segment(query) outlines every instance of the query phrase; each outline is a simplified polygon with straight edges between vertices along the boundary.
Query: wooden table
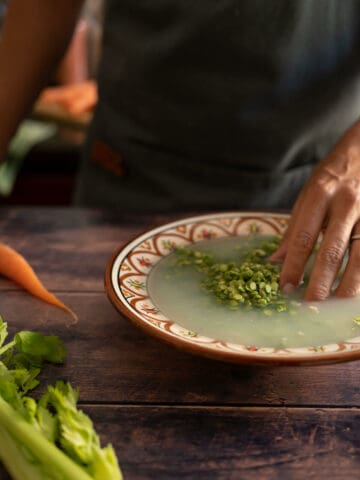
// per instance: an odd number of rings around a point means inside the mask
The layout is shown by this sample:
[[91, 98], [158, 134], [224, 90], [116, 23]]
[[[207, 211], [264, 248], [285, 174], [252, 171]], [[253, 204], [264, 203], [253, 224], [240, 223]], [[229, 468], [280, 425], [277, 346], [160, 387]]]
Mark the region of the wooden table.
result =
[[[73, 209], [4, 209], [0, 210], [1, 241], [11, 244], [26, 256], [47, 286], [79, 314], [80, 320], [76, 326], [67, 327], [67, 317], [63, 312], [41, 303], [4, 280], [0, 280], [0, 313], [9, 324], [11, 332], [26, 328], [62, 336], [68, 348], [68, 360], [65, 366], [48, 368], [43, 376], [43, 384], [59, 378], [67, 379], [80, 388], [82, 408], [92, 417], [104, 443], [111, 442], [115, 447], [126, 480], [213, 479], [235, 480], [292, 479], [358, 479], [360, 475], [360, 362], [327, 366], [267, 368], [238, 366], [200, 358], [178, 351], [140, 332], [115, 310], [106, 297], [103, 284], [104, 270], [109, 257], [120, 244], [153, 224], [174, 219], [176, 216], [146, 216], [118, 214], [104, 211]], [[7, 474], [0, 469], [0, 480], [8, 479]]]

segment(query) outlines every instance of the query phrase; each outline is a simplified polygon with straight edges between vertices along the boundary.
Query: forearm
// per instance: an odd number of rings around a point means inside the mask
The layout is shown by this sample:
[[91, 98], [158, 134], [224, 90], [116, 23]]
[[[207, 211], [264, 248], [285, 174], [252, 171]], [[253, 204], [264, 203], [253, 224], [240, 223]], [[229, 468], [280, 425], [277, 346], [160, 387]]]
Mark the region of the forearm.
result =
[[64, 53], [72, 35], [83, 0], [10, 0], [0, 43], [0, 162], [6, 149], [7, 145], [23, 116], [27, 113], [40, 90], [45, 85]]

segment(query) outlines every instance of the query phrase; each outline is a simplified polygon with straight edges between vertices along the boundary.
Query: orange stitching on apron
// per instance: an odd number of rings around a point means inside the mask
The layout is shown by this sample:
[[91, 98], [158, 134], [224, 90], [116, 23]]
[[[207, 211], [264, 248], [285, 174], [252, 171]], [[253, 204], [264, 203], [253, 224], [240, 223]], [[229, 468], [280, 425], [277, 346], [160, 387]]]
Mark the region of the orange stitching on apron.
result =
[[92, 145], [90, 156], [91, 156], [91, 160], [105, 169], [117, 176], [124, 176], [124, 164], [122, 155], [112, 149], [105, 143], [101, 141], [94, 141]]

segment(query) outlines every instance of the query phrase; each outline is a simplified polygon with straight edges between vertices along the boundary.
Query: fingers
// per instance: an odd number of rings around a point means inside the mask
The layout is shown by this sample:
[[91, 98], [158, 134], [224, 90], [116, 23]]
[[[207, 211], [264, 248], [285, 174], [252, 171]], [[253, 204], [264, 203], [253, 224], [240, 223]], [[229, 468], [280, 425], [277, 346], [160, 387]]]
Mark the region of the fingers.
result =
[[291, 216], [289, 222], [289, 224], [283, 236], [280, 244], [278, 248], [268, 259], [268, 261], [276, 263], [281, 262], [285, 259], [288, 247], [289, 239], [296, 219], [301, 207], [303, 196], [304, 198], [304, 189], [300, 194], [296, 201], [292, 210]]
[[[335, 279], [340, 269], [349, 244], [350, 237], [355, 225], [359, 218], [359, 196], [357, 191], [348, 187], [340, 189], [335, 195], [315, 195], [313, 189], [304, 197], [288, 238], [288, 247], [280, 278], [280, 286], [285, 293], [289, 293], [301, 283], [306, 263], [315, 245], [322, 227], [327, 223], [323, 238], [313, 266], [305, 296], [306, 301], [318, 301], [323, 300], [329, 296]], [[360, 287], [351, 285], [351, 278], [359, 276], [354, 270], [353, 264], [358, 264], [356, 256], [360, 249], [360, 241], [359, 246], [354, 248], [346, 273], [340, 284], [337, 292], [338, 296], [354, 296]]]
[[[360, 293], [360, 240], [355, 240], [350, 244], [349, 251], [349, 258], [344, 272], [341, 279], [340, 283], [335, 292], [335, 296], [340, 298], [344, 298], [356, 296]], [[354, 230], [353, 235], [360, 235], [360, 225], [358, 224]]]
[[[343, 136], [326, 158], [319, 162], [310, 177], [301, 195], [301, 199], [292, 219], [286, 236], [278, 251], [274, 254], [273, 258], [285, 258], [280, 276], [280, 286], [284, 292], [288, 291], [298, 286], [302, 279], [306, 263], [322, 229], [327, 223], [323, 239], [313, 266], [305, 296], [305, 300], [322, 300], [328, 296], [340, 268], [353, 230], [360, 235], [360, 149], [359, 134], [360, 122], [356, 122]], [[351, 246], [349, 260], [336, 292], [336, 296], [352, 296], [360, 292], [360, 240], [355, 240]]]
[[301, 283], [305, 268], [306, 263], [316, 243], [327, 213], [328, 205], [328, 200], [326, 196], [314, 193], [314, 195], [305, 195], [302, 200], [287, 240], [287, 251], [280, 277], [280, 287], [285, 293], [289, 293], [297, 287]]
[[51, 87], [44, 90], [40, 97], [40, 101], [47, 103], [57, 103], [67, 110], [71, 114], [75, 115], [83, 113], [93, 109], [97, 102], [97, 89], [95, 81], [89, 81], [77, 84], [60, 86], [61, 87]]
[[41, 94], [41, 99], [48, 101], [61, 101], [64, 99], [73, 99], [80, 95], [90, 95], [92, 96], [96, 95], [97, 87], [95, 81], [89, 81], [73, 84], [64, 85], [53, 87], [48, 87], [43, 90]]
[[75, 98], [67, 104], [68, 111], [74, 115], [78, 115], [93, 109], [97, 102], [97, 94], [95, 89], [87, 89], [82, 92], [82, 94]]
[[310, 301], [318, 301], [323, 300], [328, 297], [331, 291], [333, 283], [342, 264], [349, 242], [354, 223], [354, 216], [352, 212], [342, 212], [340, 208], [339, 211], [332, 214], [314, 263], [309, 282], [305, 295], [305, 300]]
[[316, 301], [323, 300], [329, 296], [335, 279], [340, 269], [349, 244], [350, 238], [355, 225], [359, 218], [359, 194], [355, 188], [349, 185], [341, 187], [336, 194], [332, 197], [328, 215], [328, 224], [324, 233], [324, 236], [317, 254], [305, 295], [305, 300], [312, 301]]
[[49, 87], [44, 89], [41, 93], [40, 98], [42, 101], [55, 102], [63, 99], [64, 95], [64, 91], [62, 87]]

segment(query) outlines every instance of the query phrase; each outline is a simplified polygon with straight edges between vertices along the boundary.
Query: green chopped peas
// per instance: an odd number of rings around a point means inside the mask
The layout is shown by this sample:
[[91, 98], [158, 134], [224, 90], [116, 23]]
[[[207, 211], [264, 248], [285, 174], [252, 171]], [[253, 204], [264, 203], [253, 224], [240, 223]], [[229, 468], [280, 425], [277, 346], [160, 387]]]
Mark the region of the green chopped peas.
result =
[[213, 295], [217, 302], [228, 306], [232, 309], [236, 309], [240, 305], [250, 308], [257, 308], [262, 309], [265, 315], [269, 316], [269, 312], [282, 312], [289, 311], [287, 300], [282, 296], [279, 287], [280, 266], [265, 262], [266, 258], [277, 249], [281, 238], [275, 237], [256, 248], [251, 249], [246, 252], [245, 261], [241, 263], [232, 262], [226, 263], [215, 263], [214, 259], [208, 254], [185, 247], [179, 247], [174, 250], [179, 255], [177, 266], [191, 266], [204, 275], [202, 286], [209, 294]]

